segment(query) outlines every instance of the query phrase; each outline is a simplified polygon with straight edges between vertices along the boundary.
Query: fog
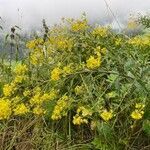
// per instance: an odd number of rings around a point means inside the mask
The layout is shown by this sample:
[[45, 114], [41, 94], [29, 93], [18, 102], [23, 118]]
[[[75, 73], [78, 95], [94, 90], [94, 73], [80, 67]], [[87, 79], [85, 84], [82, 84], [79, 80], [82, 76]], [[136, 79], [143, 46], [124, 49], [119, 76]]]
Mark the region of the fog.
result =
[[[94, 22], [98, 23], [102, 21], [103, 22], [113, 23], [115, 24], [116, 19], [121, 22], [121, 21], [126, 20], [129, 16], [131, 14], [142, 12], [142, 13], [150, 11], [150, 0], [0, 0], [0, 15], [4, 21], [0, 22], [0, 23], [8, 27], [15, 25], [21, 26], [24, 30], [32, 29], [30, 28], [36, 28], [41, 26], [41, 22], [43, 18], [46, 19], [47, 23], [51, 25], [58, 22], [62, 17], [80, 17], [83, 12], [85, 12], [90, 22]], [[110, 7], [107, 7], [105, 2], [107, 2], [109, 6]], [[113, 14], [114, 14], [116, 18], [114, 22], [114, 18]], [[113, 12], [110, 12], [110, 8], [111, 10]]]

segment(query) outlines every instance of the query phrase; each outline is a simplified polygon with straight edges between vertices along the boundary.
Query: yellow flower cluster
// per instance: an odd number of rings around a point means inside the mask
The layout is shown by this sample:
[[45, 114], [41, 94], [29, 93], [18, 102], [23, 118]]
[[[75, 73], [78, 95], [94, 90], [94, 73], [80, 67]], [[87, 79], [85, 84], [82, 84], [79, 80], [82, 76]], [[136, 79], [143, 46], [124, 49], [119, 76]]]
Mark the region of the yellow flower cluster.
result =
[[27, 79], [26, 73], [28, 72], [28, 69], [26, 65], [24, 64], [19, 64], [15, 67], [14, 72], [16, 75], [14, 79], [14, 83], [21, 83], [25, 80]]
[[105, 47], [101, 48], [102, 47], [98, 46], [94, 49], [96, 53], [106, 54], [107, 50]]
[[81, 31], [87, 29], [88, 28], [87, 21], [85, 18], [84, 20], [80, 21], [82, 20], [77, 20], [71, 24], [71, 30], [75, 32]]
[[14, 111], [14, 115], [24, 115], [29, 112], [29, 108], [23, 103], [19, 104], [18, 104], [14, 110], [12, 111]]
[[92, 111], [89, 109], [82, 106], [77, 109], [77, 114], [80, 114], [81, 113], [83, 117], [90, 116], [92, 115]]
[[16, 66], [14, 70], [14, 76], [15, 74], [14, 78], [11, 83], [7, 84], [4, 85], [3, 89], [3, 93], [5, 97], [10, 97], [16, 92], [17, 88], [17, 84], [20, 83], [21, 83], [28, 78], [26, 74], [28, 71], [28, 69], [26, 65], [24, 64], [20, 64], [16, 65]]
[[72, 73], [73, 73], [72, 64], [68, 64], [70, 65], [64, 66], [62, 71], [64, 76], [68, 75]]
[[133, 38], [128, 41], [128, 43], [133, 45], [141, 47], [150, 46], [150, 38], [147, 36], [142, 37], [138, 36], [137, 36]]
[[107, 99], [108, 98], [113, 98], [117, 96], [117, 93], [114, 91], [112, 91], [106, 94]]
[[101, 56], [99, 52], [99, 54], [96, 59], [94, 56], [90, 56], [88, 60], [86, 60], [86, 64], [87, 68], [92, 69], [94, 69], [100, 67], [101, 63]]
[[86, 125], [88, 122], [88, 120], [83, 118], [82, 116], [76, 115], [73, 117], [73, 124], [76, 125], [80, 125], [85, 123]]
[[73, 118], [73, 124], [76, 125], [80, 125], [84, 123], [87, 124], [88, 122], [88, 121], [87, 117], [92, 116], [92, 111], [91, 110], [86, 108], [82, 106], [77, 109], [77, 113]]
[[57, 94], [57, 91], [55, 90], [54, 89], [49, 92], [50, 93], [44, 93], [40, 91], [42, 90], [38, 87], [33, 90], [34, 95], [33, 96], [30, 100], [30, 104], [33, 105], [42, 105], [44, 102], [49, 101], [50, 101], [56, 98]]
[[29, 41], [26, 43], [26, 47], [30, 49], [34, 49], [36, 47], [36, 43], [35, 40], [31, 40], [33, 41]]
[[11, 107], [11, 102], [7, 99], [2, 99], [1, 97], [0, 102], [0, 120], [6, 119], [10, 119], [9, 118], [12, 112]]
[[45, 57], [42, 49], [38, 48], [36, 48], [30, 55], [30, 60], [31, 64], [36, 66], [37, 65], [42, 65], [44, 63], [44, 59]]
[[136, 109], [131, 113], [131, 117], [136, 120], [138, 120], [142, 118], [144, 113], [144, 111], [141, 111], [137, 109]]
[[23, 75], [17, 75], [16, 77], [15, 75], [14, 82], [15, 83], [21, 83], [27, 79], [27, 76]]
[[5, 84], [3, 88], [3, 93], [5, 97], [10, 97], [13, 93], [14, 95], [14, 91], [16, 90], [16, 85], [13, 83], [9, 83], [11, 84]]
[[41, 105], [43, 102], [40, 98], [41, 93], [38, 93], [34, 95], [30, 100], [30, 104], [33, 105], [38, 104], [36, 105]]
[[44, 61], [45, 56], [44, 51], [44, 42], [42, 38], [38, 38], [33, 40], [32, 40], [28, 42], [27, 42], [26, 46], [30, 51], [30, 55], [29, 60], [32, 65], [41, 65]]
[[131, 113], [131, 117], [136, 120], [138, 120], [142, 118], [144, 113], [143, 108], [144, 110], [145, 105], [141, 103], [136, 103], [135, 108], [135, 110]]
[[16, 96], [12, 98], [11, 99], [11, 103], [13, 107], [17, 107], [15, 106], [18, 105], [18, 103], [21, 103], [21, 99], [22, 100], [20, 96], [16, 95], [18, 96]]
[[145, 108], [145, 104], [141, 103], [136, 103], [135, 108], [138, 109], [144, 109]]
[[59, 50], [67, 50], [65, 49], [70, 50], [71, 50], [71, 49], [73, 46], [73, 39], [63, 35], [59, 35], [55, 36], [53, 38], [53, 36], [49, 38], [49, 44], [50, 44], [55, 48]]
[[[16, 88], [17, 86], [14, 82], [14, 81], [9, 84], [4, 85], [3, 90], [4, 97], [2, 98], [0, 98], [0, 105], [2, 113], [1, 111], [0, 114], [0, 119], [7, 119], [12, 114], [16, 116], [20, 116], [28, 114], [30, 112], [34, 114], [35, 115], [43, 115], [47, 112], [46, 111], [44, 108], [45, 104], [50, 101], [56, 98], [57, 96], [58, 91], [54, 89], [48, 92], [45, 92], [39, 87], [38, 86], [33, 89], [31, 89], [29, 90], [28, 88], [23, 91], [19, 94], [15, 93], [17, 88]], [[23, 104], [22, 99], [26, 98], [27, 102], [28, 103], [24, 103]], [[11, 101], [8, 100], [7, 97], [11, 98]], [[22, 97], [23, 96], [25, 97]]]
[[26, 47], [30, 49], [35, 49], [38, 45], [42, 45], [44, 41], [43, 40], [42, 38], [38, 38], [33, 40], [32, 40], [26, 43]]
[[121, 38], [117, 38], [116, 40], [115, 38], [115, 44], [116, 46], [120, 46], [122, 43], [122, 39]]
[[44, 92], [43, 94], [42, 90], [38, 87], [36, 87], [33, 91], [34, 96], [33, 94], [33, 96], [30, 100], [31, 107], [32, 106], [34, 106], [32, 112], [33, 110], [33, 114], [40, 116], [45, 114], [46, 112], [47, 111], [43, 108], [44, 104], [43, 106], [44, 103], [52, 100], [56, 98], [57, 96], [57, 91], [53, 89], [49, 92], [48, 93]]
[[59, 80], [60, 78], [61, 73], [62, 75], [62, 70], [58, 67], [57, 67], [53, 69], [51, 73], [51, 79], [55, 81]]
[[104, 27], [98, 26], [100, 27], [96, 27], [93, 31], [92, 34], [96, 36], [105, 37], [107, 37], [109, 29], [108, 31], [108, 27]]
[[56, 106], [54, 108], [51, 118], [53, 120], [57, 120], [62, 118], [62, 117], [67, 115], [67, 110], [70, 105], [72, 101], [73, 100], [69, 97], [65, 95], [61, 97], [57, 102]]
[[23, 96], [27, 97], [30, 96], [31, 93], [30, 90], [26, 90], [23, 92]]
[[112, 119], [113, 115], [113, 111], [111, 110], [107, 111], [109, 110], [104, 109], [100, 114], [100, 117], [105, 121], [110, 121], [108, 120]]
[[67, 77], [65, 76], [72, 74], [74, 72], [73, 68], [73, 64], [71, 63], [67, 65], [62, 68], [62, 69], [59, 67], [54, 68], [51, 72], [51, 80], [55, 81], [59, 80], [61, 76], [63, 77]]
[[33, 114], [37, 115], [38, 116], [44, 115], [46, 112], [46, 110], [40, 106], [39, 105], [33, 108]]
[[25, 74], [28, 70], [28, 69], [27, 65], [23, 64], [18, 64], [15, 68], [14, 70], [15, 74], [20, 75]]

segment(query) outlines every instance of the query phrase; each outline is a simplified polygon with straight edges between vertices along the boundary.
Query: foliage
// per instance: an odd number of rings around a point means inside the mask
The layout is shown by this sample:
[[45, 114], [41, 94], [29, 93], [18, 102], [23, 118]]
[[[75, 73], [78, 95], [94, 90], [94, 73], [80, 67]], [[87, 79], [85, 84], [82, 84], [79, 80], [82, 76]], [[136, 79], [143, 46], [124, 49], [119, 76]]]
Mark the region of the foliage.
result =
[[144, 28], [150, 28], [150, 16], [148, 15], [143, 15], [145, 16], [140, 16], [138, 20], [138, 22], [142, 24], [144, 26], [146, 27]]
[[149, 72], [150, 40], [150, 36], [136, 36], [130, 38], [121, 34], [114, 33], [110, 27], [98, 26], [93, 27], [89, 25], [85, 15], [80, 19], [63, 19], [62, 23], [51, 28], [44, 33], [44, 39], [41, 37], [37, 37], [26, 44], [28, 51], [25, 58], [13, 67], [1, 62], [0, 75], [1, 96], [0, 101], [1, 111], [0, 115], [1, 125], [1, 138], [4, 137], [2, 145], [4, 149], [11, 149], [18, 146], [23, 142], [27, 149], [97, 149], [108, 150], [137, 149], [141, 149], [145, 147], [149, 147], [150, 142], [148, 138], [149, 134], [150, 110], [149, 94], [150, 88]]

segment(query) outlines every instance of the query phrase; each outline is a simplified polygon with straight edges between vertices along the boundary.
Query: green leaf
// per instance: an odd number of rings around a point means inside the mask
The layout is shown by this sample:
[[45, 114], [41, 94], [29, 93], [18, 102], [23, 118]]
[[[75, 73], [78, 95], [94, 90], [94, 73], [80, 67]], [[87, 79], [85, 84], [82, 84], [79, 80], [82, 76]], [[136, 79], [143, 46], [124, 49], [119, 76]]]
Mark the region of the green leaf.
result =
[[107, 81], [111, 83], [114, 83], [115, 81], [118, 77], [118, 75], [114, 74], [110, 74], [108, 77]]
[[114, 135], [115, 135], [113, 130], [111, 126], [109, 126], [111, 125], [105, 122], [101, 122], [97, 124], [97, 128], [100, 135], [107, 141], [108, 140], [109, 141], [113, 141], [114, 139]]
[[150, 120], [144, 120], [143, 125], [142, 127], [144, 132], [150, 137]]
[[92, 142], [93, 146], [94, 144], [94, 149], [99, 150], [111, 150], [111, 147], [110, 149], [108, 145], [107, 144], [107, 143], [102, 142], [102, 139], [97, 137], [96, 136]]

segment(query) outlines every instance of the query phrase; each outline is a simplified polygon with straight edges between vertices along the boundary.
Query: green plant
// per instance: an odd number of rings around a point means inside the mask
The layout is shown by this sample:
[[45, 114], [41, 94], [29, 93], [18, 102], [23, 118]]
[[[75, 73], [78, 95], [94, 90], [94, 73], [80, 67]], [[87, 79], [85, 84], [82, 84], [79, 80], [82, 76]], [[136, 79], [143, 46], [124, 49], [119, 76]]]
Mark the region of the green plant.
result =
[[[10, 131], [13, 138], [6, 140], [6, 148], [10, 149], [14, 146], [21, 143], [24, 133], [26, 139], [30, 139], [31, 148], [38, 149], [94, 149], [106, 150], [113, 149], [115, 150], [143, 148], [150, 145], [148, 137], [149, 135], [149, 110], [150, 106], [149, 99], [150, 82], [149, 77], [149, 56], [150, 40], [148, 36], [137, 36], [130, 38], [121, 34], [114, 33], [110, 27], [97, 26], [93, 27], [89, 25], [85, 15], [81, 19], [76, 20], [72, 19], [63, 19], [63, 23], [48, 29], [44, 21], [45, 30], [44, 37], [38, 37], [28, 42], [27, 43], [28, 52], [25, 59], [17, 64], [7, 73], [2, 72], [1, 81], [1, 94], [0, 103], [1, 109], [0, 116], [2, 129], [1, 132], [3, 138], [7, 129], [12, 125], [13, 128]], [[30, 126], [19, 125], [23, 122], [28, 123]], [[9, 77], [6, 81], [5, 77], [5, 73]], [[11, 125], [8, 123], [11, 119]], [[31, 134], [30, 138], [27, 134]], [[23, 129], [22, 133], [20, 129]]]

